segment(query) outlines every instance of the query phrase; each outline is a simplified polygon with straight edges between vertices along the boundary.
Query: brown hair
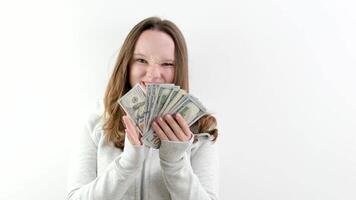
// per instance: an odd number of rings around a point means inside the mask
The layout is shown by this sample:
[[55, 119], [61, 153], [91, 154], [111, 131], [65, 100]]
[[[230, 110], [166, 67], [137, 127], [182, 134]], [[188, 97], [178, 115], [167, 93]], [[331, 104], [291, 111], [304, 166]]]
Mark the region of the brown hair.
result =
[[[141, 33], [147, 30], [156, 30], [161, 31], [169, 35], [174, 42], [175, 48], [175, 62], [176, 68], [174, 80], [174, 84], [179, 86], [187, 92], [189, 92], [188, 71], [188, 55], [185, 40], [181, 32], [175, 24], [168, 20], [163, 20], [157, 17], [151, 17], [143, 20], [133, 27], [127, 36], [121, 48], [112, 74], [105, 91], [104, 100], [104, 112], [105, 122], [103, 127], [107, 142], [112, 141], [117, 148], [124, 149], [124, 125], [122, 121], [122, 117], [125, 113], [124, 111], [117, 102], [118, 99], [131, 89], [129, 81], [129, 69], [134, 51], [135, 45]], [[207, 114], [191, 126], [195, 126], [197, 132], [207, 132], [211, 134], [215, 141], [217, 137], [216, 121], [214, 117], [208, 114]]]

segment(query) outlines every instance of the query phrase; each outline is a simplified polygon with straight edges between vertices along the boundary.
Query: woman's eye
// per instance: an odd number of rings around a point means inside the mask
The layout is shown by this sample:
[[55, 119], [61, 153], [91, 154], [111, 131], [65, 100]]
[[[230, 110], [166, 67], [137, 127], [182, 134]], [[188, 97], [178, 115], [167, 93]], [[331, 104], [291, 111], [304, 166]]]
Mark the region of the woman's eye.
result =
[[139, 58], [140, 59], [136, 59], [137, 62], [142, 63], [147, 63], [147, 61], [143, 59]]
[[166, 67], [173, 67], [175, 65], [172, 63], [163, 63], [162, 65]]

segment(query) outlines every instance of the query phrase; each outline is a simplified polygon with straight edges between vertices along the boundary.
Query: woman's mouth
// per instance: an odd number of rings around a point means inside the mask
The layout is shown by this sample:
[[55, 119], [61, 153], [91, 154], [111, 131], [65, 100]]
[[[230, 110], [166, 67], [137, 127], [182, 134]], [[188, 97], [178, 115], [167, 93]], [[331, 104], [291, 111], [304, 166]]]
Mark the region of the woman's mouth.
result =
[[142, 88], [142, 90], [143, 88], [146, 93], [147, 89], [147, 84], [159, 84], [163, 82], [158, 82], [154, 81], [150, 82], [146, 81], [148, 82], [144, 81], [140, 81], [140, 85]]
[[146, 83], [143, 81], [141, 81], [140, 84], [141, 88], [146, 92], [147, 88], [146, 90]]

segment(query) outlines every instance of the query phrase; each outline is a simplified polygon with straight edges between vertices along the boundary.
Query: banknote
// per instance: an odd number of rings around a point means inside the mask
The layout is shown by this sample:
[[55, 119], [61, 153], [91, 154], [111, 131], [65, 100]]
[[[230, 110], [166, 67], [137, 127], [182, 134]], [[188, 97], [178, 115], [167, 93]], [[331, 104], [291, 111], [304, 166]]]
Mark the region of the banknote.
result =
[[151, 83], [146, 85], [146, 94], [139, 84], [136, 85], [128, 92], [118, 100], [119, 104], [134, 122], [139, 129], [143, 138], [144, 144], [154, 148], [159, 148], [160, 144], [160, 140], [154, 131], [151, 125], [155, 118], [164, 116], [166, 113], [173, 114], [180, 113], [187, 123], [190, 126], [206, 114], [207, 110], [199, 100], [199, 99], [188, 93], [179, 87], [173, 84], [155, 84]]
[[139, 129], [142, 135], [143, 135], [145, 127], [144, 118], [145, 114], [146, 94], [139, 84], [136, 84], [133, 88], [120, 98], [118, 102], [123, 109], [126, 113], [134, 122]]

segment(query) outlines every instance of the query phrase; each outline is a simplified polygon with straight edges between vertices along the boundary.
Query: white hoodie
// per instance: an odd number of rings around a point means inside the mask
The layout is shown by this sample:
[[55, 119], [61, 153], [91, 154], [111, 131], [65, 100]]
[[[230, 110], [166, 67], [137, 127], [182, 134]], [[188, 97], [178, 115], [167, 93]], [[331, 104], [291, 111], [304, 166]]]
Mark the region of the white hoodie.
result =
[[155, 149], [144, 146], [134, 146], [125, 138], [125, 144], [124, 151], [115, 147], [113, 143], [107, 144], [104, 139], [102, 125], [103, 125], [102, 116], [104, 111], [103, 102], [99, 101], [95, 112], [91, 114], [86, 125], [79, 138], [79, 144], [76, 145], [76, 151], [72, 156], [69, 168], [68, 183], [67, 200], [119, 200], [123, 199], [138, 200], [195, 200], [218, 199], [218, 161], [217, 144], [211, 141], [210, 135], [206, 133], [194, 134], [198, 141], [192, 144], [193, 140], [185, 142], [162, 141], [159, 149]]

